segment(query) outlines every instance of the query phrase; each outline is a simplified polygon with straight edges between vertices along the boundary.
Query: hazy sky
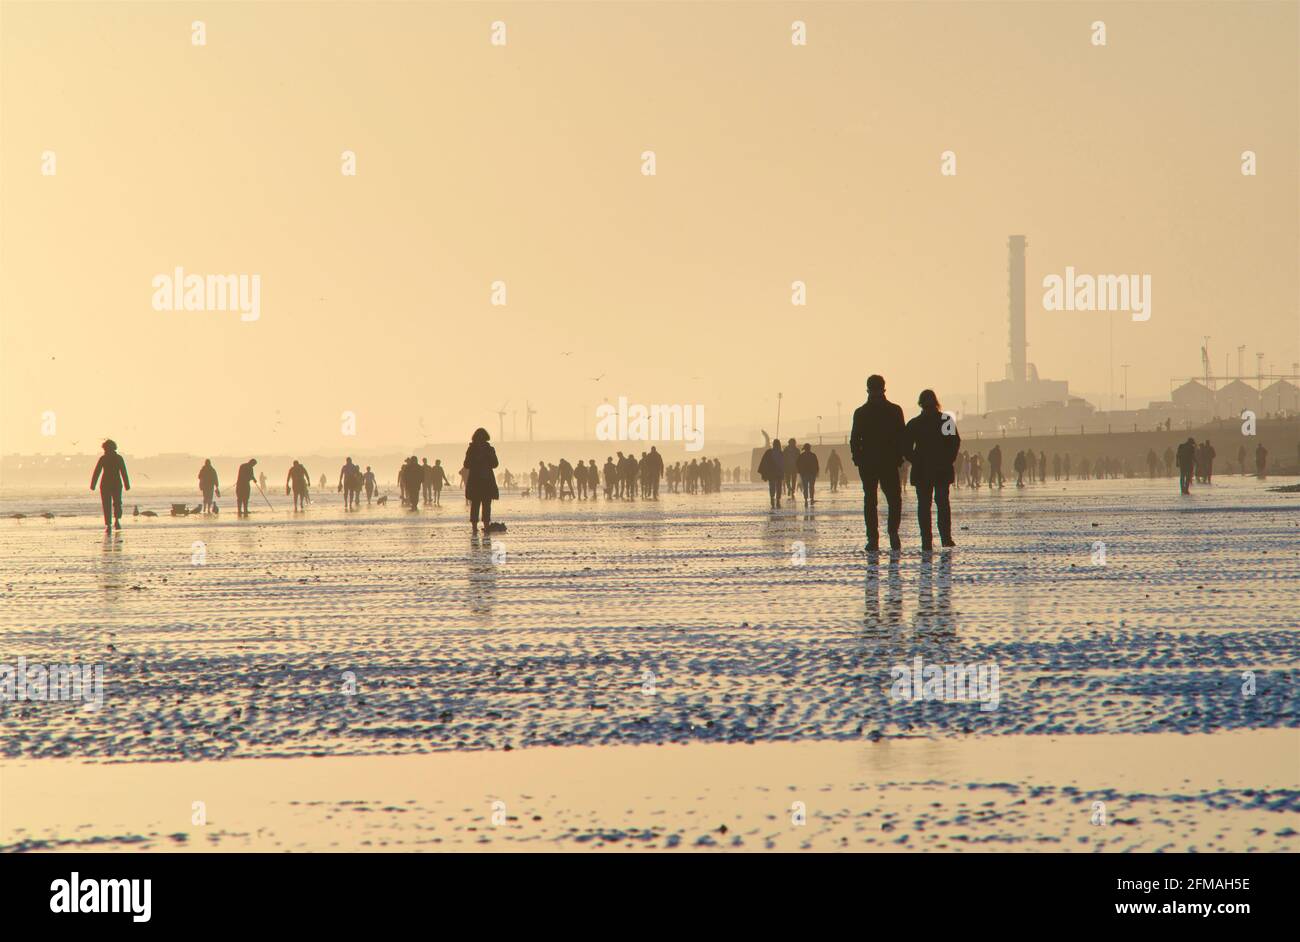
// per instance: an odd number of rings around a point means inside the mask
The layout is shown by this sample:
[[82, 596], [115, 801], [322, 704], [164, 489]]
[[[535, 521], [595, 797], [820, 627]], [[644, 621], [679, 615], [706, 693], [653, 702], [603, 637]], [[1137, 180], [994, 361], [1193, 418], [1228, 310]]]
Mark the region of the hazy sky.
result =
[[[879, 370], [909, 412], [921, 386], [934, 386], [946, 406], [973, 410], [976, 361], [985, 380], [1002, 376], [1006, 355], [1006, 237], [1027, 234], [1030, 361], [1080, 394], [1104, 395], [1109, 381], [1108, 316], [1133, 398], [1167, 397], [1170, 377], [1196, 374], [1205, 333], [1216, 372], [1241, 343], [1281, 369], [1300, 359], [1297, 3], [823, 3], [235, 4], [0, 4], [0, 430], [4, 452], [89, 450], [108, 433], [129, 453], [367, 448], [466, 438], [476, 424], [497, 430], [496, 410], [536, 407], [538, 437], [577, 437], [602, 399], [704, 404], [707, 427], [770, 424], [780, 389], [786, 416], [831, 415], [862, 400], [865, 375]], [[1070, 265], [1080, 272], [1151, 275], [1152, 318], [1042, 310], [1042, 277]], [[236, 312], [154, 311], [152, 278], [180, 266], [188, 273], [261, 275], [261, 319], [245, 323]], [[1257, 152], [1258, 175], [1241, 175], [1241, 151]], [[357, 414], [357, 437], [341, 437], [342, 411]], [[807, 306], [790, 304], [793, 280], [807, 282]], [[940, 175], [942, 151], [956, 152], [957, 176]], [[807, 46], [791, 45], [793, 20], [807, 23]], [[506, 46], [489, 43], [493, 20], [506, 22]], [[506, 282], [508, 304], [490, 304], [493, 281]], [[343, 150], [356, 152], [356, 177], [341, 174]], [[192, 21], [205, 22], [206, 46], [192, 45]], [[642, 175], [644, 150], [655, 151], [657, 175]], [[1093, 46], [1093, 21], [1105, 21], [1106, 46]], [[57, 434], [41, 435], [45, 411], [56, 413]], [[54, 151], [57, 174], [42, 175], [43, 152]]]

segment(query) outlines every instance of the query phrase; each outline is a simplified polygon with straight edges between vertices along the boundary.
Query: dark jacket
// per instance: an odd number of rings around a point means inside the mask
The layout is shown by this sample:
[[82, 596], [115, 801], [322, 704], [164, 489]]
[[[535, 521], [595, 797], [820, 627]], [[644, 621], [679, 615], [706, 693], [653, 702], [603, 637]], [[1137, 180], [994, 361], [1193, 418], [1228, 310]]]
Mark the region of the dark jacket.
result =
[[99, 459], [93, 473], [90, 488], [95, 489], [97, 481], [101, 480], [100, 487], [101, 491], [121, 491], [124, 484], [129, 491], [130, 484], [124, 459], [115, 451], [104, 452]]
[[854, 464], [858, 466], [860, 473], [873, 473], [879, 475], [896, 472], [903, 459], [904, 418], [901, 408], [882, 395], [869, 397], [867, 402], [855, 410], [850, 439], [850, 451]]
[[960, 437], [953, 423], [952, 434], [944, 434], [944, 426], [951, 420], [938, 410], [925, 410], [908, 422], [905, 431], [905, 456], [911, 465], [910, 482], [914, 486], [941, 483], [954, 483], [954, 463], [960, 447]]
[[465, 487], [467, 500], [498, 500], [500, 495], [493, 471], [499, 464], [495, 450], [489, 442], [471, 442], [465, 456], [464, 465], [467, 470]]
[[811, 451], [800, 452], [796, 461], [796, 468], [801, 479], [815, 481], [819, 474], [820, 469], [819, 462], [817, 455]]
[[1184, 470], [1193, 468], [1196, 460], [1196, 447], [1193, 443], [1185, 442], [1178, 447], [1176, 455], [1176, 461], [1179, 468]]
[[767, 481], [783, 479], [784, 465], [781, 448], [778, 446], [765, 451], [758, 467], [758, 473], [763, 480]]

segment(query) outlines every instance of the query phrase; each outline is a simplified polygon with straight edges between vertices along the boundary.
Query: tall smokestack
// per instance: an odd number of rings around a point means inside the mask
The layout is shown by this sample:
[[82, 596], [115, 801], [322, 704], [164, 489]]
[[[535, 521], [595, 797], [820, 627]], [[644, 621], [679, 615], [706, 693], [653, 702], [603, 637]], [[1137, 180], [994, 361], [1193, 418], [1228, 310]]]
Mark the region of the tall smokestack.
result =
[[1013, 234], [1009, 239], [1009, 342], [1010, 362], [1008, 366], [1008, 378], [1018, 382], [1026, 381], [1027, 375], [1025, 285], [1025, 260], [1026, 236]]

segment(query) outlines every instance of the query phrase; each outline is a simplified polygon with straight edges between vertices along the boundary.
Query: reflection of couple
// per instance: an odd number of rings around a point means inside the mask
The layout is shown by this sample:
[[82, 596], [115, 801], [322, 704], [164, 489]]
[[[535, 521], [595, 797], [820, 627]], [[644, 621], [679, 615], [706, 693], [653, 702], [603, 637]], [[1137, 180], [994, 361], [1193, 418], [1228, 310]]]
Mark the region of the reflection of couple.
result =
[[899, 549], [902, 500], [899, 469], [905, 459], [911, 464], [910, 482], [915, 489], [922, 551], [932, 550], [932, 504], [937, 508], [941, 545], [953, 547], [949, 490], [955, 478], [954, 463], [961, 444], [953, 419], [942, 412], [937, 396], [932, 390], [924, 389], [917, 400], [922, 412], [904, 425], [902, 408], [886, 399], [884, 378], [874, 374], [867, 379], [868, 401], [855, 411], [850, 441], [851, 456], [859, 471], [864, 491], [864, 513], [868, 538], [867, 552], [879, 550], [878, 487], [888, 502], [887, 525], [891, 549]]
[[[915, 631], [929, 634], [955, 637], [955, 616], [951, 604], [951, 555], [943, 554], [936, 560], [932, 558], [922, 559], [916, 581], [917, 603], [911, 626]], [[865, 584], [865, 623], [868, 628], [882, 628], [901, 627], [903, 623], [903, 593], [898, 553], [890, 553], [887, 571], [886, 609], [882, 620], [880, 597], [880, 566], [874, 564], [868, 567]], [[935, 588], [936, 580], [938, 585], [938, 594], [936, 602]]]

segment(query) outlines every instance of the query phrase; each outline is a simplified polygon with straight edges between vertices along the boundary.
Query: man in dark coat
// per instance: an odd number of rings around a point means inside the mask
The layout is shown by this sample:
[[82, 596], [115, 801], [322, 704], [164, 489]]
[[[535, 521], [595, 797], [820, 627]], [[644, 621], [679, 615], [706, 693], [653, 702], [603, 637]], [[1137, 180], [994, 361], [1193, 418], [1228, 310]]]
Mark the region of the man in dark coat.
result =
[[923, 551], [932, 550], [931, 508], [932, 498], [938, 512], [938, 525], [942, 546], [955, 547], [952, 535], [949, 489], [954, 480], [954, 462], [960, 446], [960, 438], [953, 419], [942, 413], [935, 393], [928, 389], [921, 392], [918, 403], [922, 411], [907, 424], [905, 438], [905, 456], [911, 464], [910, 482], [916, 490], [918, 520]]
[[902, 446], [905, 427], [901, 408], [886, 399], [884, 377], [874, 374], [867, 379], [868, 400], [854, 412], [850, 444], [850, 451], [854, 463], [858, 468], [864, 491], [864, 513], [868, 538], [867, 551], [879, 550], [879, 531], [877, 486], [883, 491], [888, 505], [887, 523], [891, 549], [902, 548], [898, 530], [901, 522], [901, 484], [898, 470], [903, 461]]
[[784, 479], [784, 462], [780, 440], [775, 440], [771, 448], [765, 451], [757, 469], [760, 477], [768, 483], [771, 509], [776, 509], [780, 507], [781, 495]]
[[1191, 485], [1197, 462], [1197, 446], [1194, 439], [1190, 437], [1177, 448], [1176, 461], [1180, 474], [1180, 493], [1189, 494]]
[[796, 467], [799, 477], [805, 506], [815, 502], [815, 484], [819, 474], [819, 460], [816, 454], [812, 450], [810, 443], [805, 443], [796, 460]]
[[90, 487], [93, 493], [99, 483], [102, 509], [106, 532], [110, 531], [110, 525], [120, 530], [120, 519], [122, 512], [122, 489], [130, 490], [129, 478], [124, 460], [118, 453], [116, 443], [109, 438], [102, 443], [103, 454], [98, 461], [93, 472]]

